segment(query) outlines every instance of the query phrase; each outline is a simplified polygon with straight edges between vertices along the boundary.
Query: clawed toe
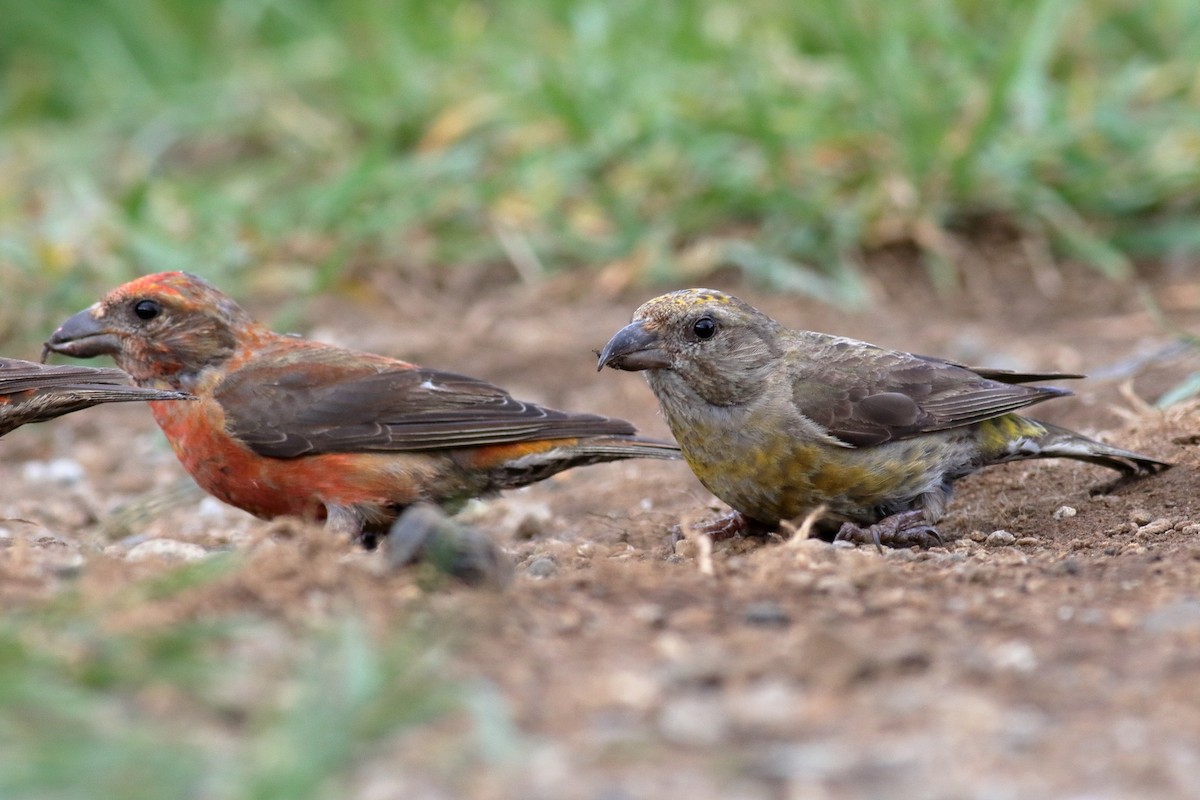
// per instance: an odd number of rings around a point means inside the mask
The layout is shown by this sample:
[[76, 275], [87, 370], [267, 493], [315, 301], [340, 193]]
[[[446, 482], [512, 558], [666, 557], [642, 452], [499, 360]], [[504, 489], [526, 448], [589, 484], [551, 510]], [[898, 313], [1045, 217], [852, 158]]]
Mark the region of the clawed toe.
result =
[[889, 539], [883, 542], [892, 548], [899, 548], [915, 546], [925, 549], [945, 546], [945, 541], [938, 531], [931, 525], [922, 525], [912, 528], [899, 530]]
[[916, 546], [925, 549], [932, 547], [944, 546], [945, 542], [936, 528], [924, 521], [923, 513], [910, 511], [888, 517], [874, 524], [864, 527], [851, 522], [844, 523], [834, 538], [835, 541], [845, 541], [856, 544], [873, 544], [881, 554], [883, 545], [893, 548], [905, 548]]
[[857, 545], [862, 544], [873, 544], [878, 552], [882, 553], [882, 537], [876, 524], [864, 528], [852, 522], [844, 522], [834, 537], [835, 542], [842, 541]]
[[694, 524], [682, 523], [673, 527], [671, 531], [673, 537], [672, 544], [686, 537], [688, 533], [707, 535], [716, 542], [751, 532], [753, 528], [752, 522], [745, 516], [739, 512], [735, 511], [731, 513], [704, 523]]

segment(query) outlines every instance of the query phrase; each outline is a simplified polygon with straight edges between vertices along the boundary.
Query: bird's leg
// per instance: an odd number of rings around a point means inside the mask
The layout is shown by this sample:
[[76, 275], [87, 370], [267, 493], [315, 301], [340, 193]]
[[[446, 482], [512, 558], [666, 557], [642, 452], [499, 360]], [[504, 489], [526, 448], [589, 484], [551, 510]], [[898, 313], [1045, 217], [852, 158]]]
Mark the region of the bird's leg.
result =
[[863, 527], [851, 522], [844, 522], [835, 537], [834, 541], [846, 541], [856, 544], [872, 543], [880, 553], [883, 543], [893, 548], [903, 548], [915, 545], [924, 548], [944, 545], [944, 540], [934, 527], [926, 521], [924, 509], [916, 509], [891, 515], [867, 527]]
[[750, 533], [754, 527], [754, 522], [738, 511], [732, 511], [731, 513], [700, 524], [690, 525], [689, 531], [699, 534], [705, 534], [715, 541], [719, 541]]
[[365, 521], [360, 513], [352, 506], [333, 504], [326, 504], [325, 530], [333, 535], [344, 537], [352, 542], [362, 543], [367, 549], [373, 549], [376, 543], [373, 535], [366, 534], [363, 529]]

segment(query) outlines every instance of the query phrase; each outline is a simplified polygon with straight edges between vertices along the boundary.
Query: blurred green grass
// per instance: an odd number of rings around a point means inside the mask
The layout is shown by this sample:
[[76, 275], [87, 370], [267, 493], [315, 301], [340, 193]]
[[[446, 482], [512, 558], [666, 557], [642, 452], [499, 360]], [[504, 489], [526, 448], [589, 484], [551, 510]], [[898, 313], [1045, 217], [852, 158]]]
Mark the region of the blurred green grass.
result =
[[475, 746], [467, 735], [456, 757], [490, 758], [489, 730], [507, 729], [503, 709], [475, 709], [482, 688], [457, 686], [444, 676], [445, 641], [403, 620], [383, 634], [370, 634], [359, 620], [346, 616], [299, 627], [249, 611], [167, 624], [112, 625], [122, 608], [171, 599], [242, 567], [236, 558], [219, 556], [125, 588], [117, 602], [97, 605], [67, 591], [48, 605], [8, 613], [0, 625], [0, 796], [7, 798], [259, 798], [263, 799], [344, 797], [360, 768], [414, 729], [457, 711], [478, 729]]
[[0, 0], [0, 273], [8, 290], [0, 303], [0, 341], [42, 336], [55, 317], [129, 276], [166, 267], [198, 270], [238, 293], [273, 288], [298, 294], [343, 285], [370, 269], [430, 270], [511, 265], [519, 274], [619, 264], [641, 279], [698, 280], [716, 267], [736, 267], [758, 281], [842, 303], [864, 302], [861, 253], [895, 244], [916, 245], [936, 280], [954, 280], [954, 242], [980, 220], [997, 218], [1112, 277], [1128, 274], [1132, 259], [1194, 253], [1200, 246], [1199, 5], [1191, 1], [921, 0], [905, 4], [847, 0], [643, 3], [638, 0], [470, 2], [267, 0]]

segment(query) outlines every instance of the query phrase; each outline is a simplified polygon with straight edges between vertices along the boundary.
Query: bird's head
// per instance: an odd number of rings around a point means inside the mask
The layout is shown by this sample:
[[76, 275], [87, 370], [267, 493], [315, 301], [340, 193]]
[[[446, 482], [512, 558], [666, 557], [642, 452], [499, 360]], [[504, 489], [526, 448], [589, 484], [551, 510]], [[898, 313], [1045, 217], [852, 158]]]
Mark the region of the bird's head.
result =
[[113, 289], [98, 302], [69, 318], [56, 329], [45, 345], [44, 352], [54, 352], [78, 358], [88, 358], [104, 355], [112, 356], [118, 365], [141, 383], [160, 380], [177, 386], [206, 367], [221, 363], [232, 355], [238, 345], [239, 332], [258, 327], [252, 318], [229, 297], [201, 278], [185, 272], [163, 272], [142, 277]]
[[728, 405], [745, 402], [760, 392], [781, 352], [780, 334], [785, 330], [780, 324], [740, 299], [719, 291], [706, 289], [686, 289], [662, 295], [647, 302], [637, 309], [630, 324], [615, 334], [599, 355], [598, 369], [605, 366], [630, 371], [647, 371], [651, 384], [658, 391], [671, 373], [711, 404]]

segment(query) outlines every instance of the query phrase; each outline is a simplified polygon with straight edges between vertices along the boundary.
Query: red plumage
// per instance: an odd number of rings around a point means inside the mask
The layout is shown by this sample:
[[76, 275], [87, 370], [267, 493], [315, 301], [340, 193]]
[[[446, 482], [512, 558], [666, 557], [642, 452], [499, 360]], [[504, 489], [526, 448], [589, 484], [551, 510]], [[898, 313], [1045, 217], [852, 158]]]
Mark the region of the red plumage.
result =
[[594, 415], [565, 413], [523, 401], [484, 381], [380, 356], [275, 333], [254, 320], [230, 298], [195, 275], [171, 272], [147, 276], [116, 288], [96, 304], [65, 321], [46, 344], [50, 350], [78, 357], [109, 355], [142, 386], [187, 391], [199, 399], [188, 404], [151, 403], [153, 414], [185, 468], [205, 490], [222, 500], [264, 518], [291, 514], [327, 520], [328, 527], [354, 534], [383, 531], [403, 507], [422, 499], [453, 508], [470, 498], [532, 483], [571, 467], [633, 457], [677, 458], [675, 444], [641, 438], [627, 421]]

